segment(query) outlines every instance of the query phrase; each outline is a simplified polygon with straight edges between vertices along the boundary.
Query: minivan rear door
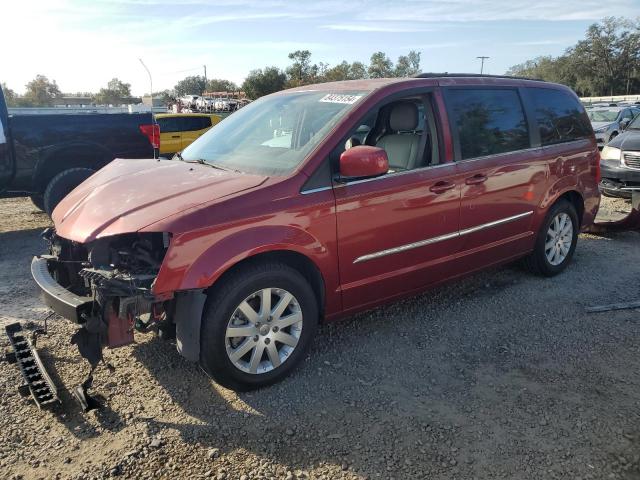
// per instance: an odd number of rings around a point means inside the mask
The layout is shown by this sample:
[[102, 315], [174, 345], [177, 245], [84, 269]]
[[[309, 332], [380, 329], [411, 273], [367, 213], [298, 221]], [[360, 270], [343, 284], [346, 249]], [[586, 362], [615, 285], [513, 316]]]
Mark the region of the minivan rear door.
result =
[[15, 162], [11, 145], [10, 137], [8, 113], [3, 93], [0, 86], [0, 190], [5, 189], [11, 181], [15, 173]]
[[462, 249], [476, 269], [492, 264], [527, 251], [534, 237], [531, 227], [533, 215], [546, 189], [547, 181], [546, 166], [537, 148], [531, 147], [530, 126], [518, 88], [466, 86], [446, 88], [445, 93], [455, 150], [455, 155], [458, 171], [462, 178], [460, 229]]

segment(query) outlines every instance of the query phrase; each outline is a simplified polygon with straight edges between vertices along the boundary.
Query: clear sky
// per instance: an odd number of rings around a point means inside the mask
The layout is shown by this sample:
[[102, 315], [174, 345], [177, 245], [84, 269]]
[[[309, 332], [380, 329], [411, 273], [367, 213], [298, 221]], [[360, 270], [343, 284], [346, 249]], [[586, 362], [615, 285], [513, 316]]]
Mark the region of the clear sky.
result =
[[497, 0], [435, 1], [413, 0], [318, 0], [312, 1], [246, 0], [4, 0], [0, 8], [2, 15], [2, 63], [0, 67], [0, 80], [21, 94], [27, 82], [39, 73], [55, 79], [63, 92], [96, 91], [115, 76], [131, 84], [134, 95], [149, 91], [148, 78], [137, 58], [142, 58], [153, 74], [154, 90], [170, 88], [184, 76], [204, 73], [202, 66], [206, 64], [209, 78], [227, 78], [240, 84], [250, 69], [274, 65], [284, 68], [289, 62], [286, 54], [297, 49], [309, 49], [313, 54], [312, 61], [334, 65], [342, 60], [368, 62], [370, 54], [381, 49], [393, 60], [412, 49], [422, 52], [422, 71], [477, 72], [480, 66], [476, 56], [488, 55], [485, 73], [503, 74], [510, 66], [540, 55], [557, 55], [583, 37], [586, 27], [608, 15], [640, 17], [640, 0]]

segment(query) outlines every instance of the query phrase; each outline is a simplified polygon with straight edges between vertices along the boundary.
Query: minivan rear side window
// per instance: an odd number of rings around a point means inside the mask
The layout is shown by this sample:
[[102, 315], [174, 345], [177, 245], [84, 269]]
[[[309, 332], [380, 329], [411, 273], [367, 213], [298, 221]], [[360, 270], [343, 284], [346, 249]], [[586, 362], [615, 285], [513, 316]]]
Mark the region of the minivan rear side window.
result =
[[561, 90], [542, 88], [528, 88], [540, 134], [541, 144], [545, 146], [587, 138], [591, 135], [591, 127], [583, 106], [570, 94]]
[[459, 146], [461, 160], [509, 152], [529, 148], [530, 142], [527, 122], [522, 104], [517, 89], [494, 89], [466, 88], [448, 90], [447, 97], [453, 132]]

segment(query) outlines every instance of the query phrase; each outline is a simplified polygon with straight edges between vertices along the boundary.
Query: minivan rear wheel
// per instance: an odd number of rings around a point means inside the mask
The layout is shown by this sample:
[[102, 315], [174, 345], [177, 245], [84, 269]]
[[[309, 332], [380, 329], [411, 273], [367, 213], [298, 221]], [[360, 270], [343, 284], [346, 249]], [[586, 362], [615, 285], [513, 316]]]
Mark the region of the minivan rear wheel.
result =
[[289, 374], [303, 358], [316, 332], [318, 320], [318, 306], [313, 290], [302, 274], [285, 264], [271, 262], [238, 269], [222, 280], [220, 286], [214, 287], [206, 303], [201, 333], [201, 345], [200, 362], [204, 370], [218, 383], [233, 390], [246, 391], [266, 386], [279, 381]]
[[576, 247], [579, 230], [579, 222], [575, 207], [567, 200], [561, 199], [550, 208], [538, 233], [534, 250], [525, 260], [525, 264], [530, 271], [536, 274], [550, 277], [558, 274], [564, 270], [571, 261]]

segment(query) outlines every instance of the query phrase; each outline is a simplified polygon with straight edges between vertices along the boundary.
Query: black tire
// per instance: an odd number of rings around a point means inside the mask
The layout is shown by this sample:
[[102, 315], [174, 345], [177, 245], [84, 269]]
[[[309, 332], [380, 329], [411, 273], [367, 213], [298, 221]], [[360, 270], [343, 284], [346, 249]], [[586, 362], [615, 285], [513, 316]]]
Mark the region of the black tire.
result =
[[[318, 318], [318, 306], [316, 297], [306, 278], [296, 270], [282, 263], [266, 262], [241, 268], [227, 276], [220, 285], [210, 292], [205, 307], [202, 321], [200, 359], [201, 366], [216, 382], [225, 387], [238, 391], [246, 391], [268, 386], [281, 380], [289, 374], [303, 359], [317, 330]], [[291, 293], [299, 304], [303, 320], [301, 333], [297, 344], [291, 353], [279, 366], [268, 372], [257, 374], [248, 373], [235, 366], [227, 354], [226, 331], [229, 321], [237, 308], [248, 296], [265, 288], [283, 289]]]
[[44, 197], [41, 195], [31, 195], [30, 198], [35, 207], [44, 212], [45, 211], [44, 202]]
[[60, 173], [53, 177], [48, 184], [44, 193], [44, 211], [51, 217], [53, 211], [60, 201], [81, 183], [92, 175], [96, 171], [86, 168], [71, 168]]
[[[534, 274], [549, 277], [554, 276], [562, 272], [569, 264], [573, 256], [577, 243], [579, 231], [579, 222], [575, 207], [568, 200], [561, 199], [551, 206], [538, 233], [534, 249], [532, 253], [524, 259], [525, 266]], [[567, 214], [572, 222], [573, 232], [569, 251], [563, 261], [557, 265], [554, 265], [549, 261], [545, 252], [545, 244], [547, 240], [547, 233], [556, 216], [563, 213]]]

